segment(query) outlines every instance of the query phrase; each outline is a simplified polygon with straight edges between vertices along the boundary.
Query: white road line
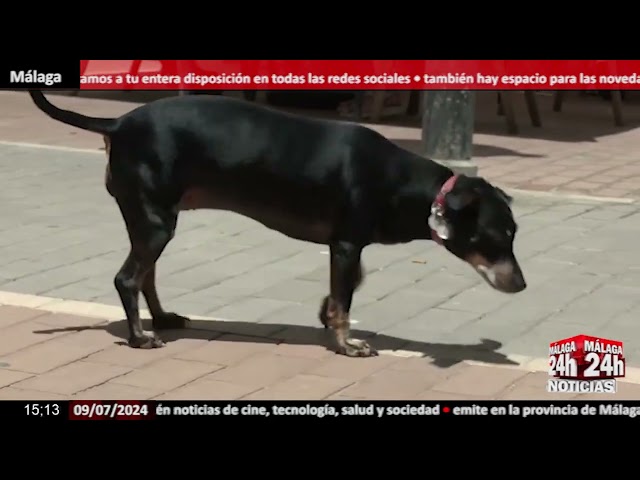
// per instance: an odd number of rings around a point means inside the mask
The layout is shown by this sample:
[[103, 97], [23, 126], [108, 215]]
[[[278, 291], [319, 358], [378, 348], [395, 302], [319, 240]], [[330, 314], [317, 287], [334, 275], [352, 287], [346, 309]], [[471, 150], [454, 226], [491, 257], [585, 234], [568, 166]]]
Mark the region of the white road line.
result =
[[0, 141], [0, 146], [8, 146], [49, 150], [64, 151], [95, 154], [100, 154], [106, 156], [105, 150], [80, 148], [63, 146], [53, 145], [49, 145], [30, 143], [16, 142], [4, 141]]

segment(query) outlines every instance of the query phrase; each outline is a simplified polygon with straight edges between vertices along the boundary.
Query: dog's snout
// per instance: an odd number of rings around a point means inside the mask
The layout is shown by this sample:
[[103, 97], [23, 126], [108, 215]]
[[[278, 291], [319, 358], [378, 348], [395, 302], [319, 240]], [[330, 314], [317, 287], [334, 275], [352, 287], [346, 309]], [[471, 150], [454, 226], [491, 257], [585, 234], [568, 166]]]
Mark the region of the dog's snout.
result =
[[527, 283], [525, 279], [522, 271], [515, 258], [512, 262], [513, 267], [512, 268], [511, 282], [513, 290], [513, 293], [519, 293], [527, 288]]
[[518, 293], [526, 289], [527, 285], [523, 274], [518, 264], [515, 260], [508, 260], [495, 263], [491, 265], [483, 264], [475, 264], [474, 267], [479, 274], [495, 289], [504, 293]]
[[517, 293], [521, 292], [526, 289], [527, 285], [525, 280], [522, 275], [513, 275], [510, 280], [502, 284], [499, 284], [494, 287], [501, 291], [507, 293]]
[[523, 275], [521, 273], [520, 275], [516, 275], [515, 274], [513, 283], [514, 289], [514, 293], [517, 293], [522, 291], [526, 289], [527, 288], [527, 284], [525, 279]]

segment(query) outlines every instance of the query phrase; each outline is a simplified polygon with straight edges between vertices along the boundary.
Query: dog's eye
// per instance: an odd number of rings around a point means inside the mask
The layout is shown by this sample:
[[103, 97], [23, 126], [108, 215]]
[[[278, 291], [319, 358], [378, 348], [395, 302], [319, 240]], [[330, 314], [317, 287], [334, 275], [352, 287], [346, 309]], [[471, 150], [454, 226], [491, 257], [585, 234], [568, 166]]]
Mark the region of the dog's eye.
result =
[[507, 237], [511, 238], [513, 235], [513, 231], [511, 230], [507, 230], [506, 233]]
[[471, 237], [470, 241], [471, 243], [475, 243], [479, 241], [479, 235], [473, 235], [475, 236]]

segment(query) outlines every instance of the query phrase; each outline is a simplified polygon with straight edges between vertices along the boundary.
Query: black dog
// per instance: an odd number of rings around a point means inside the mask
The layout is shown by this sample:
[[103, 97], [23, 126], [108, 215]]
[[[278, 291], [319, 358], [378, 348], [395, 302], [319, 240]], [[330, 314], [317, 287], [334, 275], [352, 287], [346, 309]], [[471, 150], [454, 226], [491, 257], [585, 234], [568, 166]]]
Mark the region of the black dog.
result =
[[521, 292], [527, 285], [512, 249], [517, 227], [510, 206], [510, 197], [481, 178], [455, 176], [450, 169], [402, 149], [373, 130], [357, 124], [307, 118], [224, 97], [187, 96], [164, 99], [144, 105], [116, 119], [94, 118], [56, 108], [38, 91], [29, 92], [37, 107], [58, 121], [103, 135], [109, 157], [105, 188], [115, 198], [125, 222], [132, 247], [114, 282], [127, 316], [131, 347], [152, 348], [164, 346], [155, 333], [144, 333], [139, 314], [138, 296], [141, 290], [150, 309], [154, 330], [184, 327], [188, 319], [163, 310], [155, 288], [155, 264], [175, 232], [179, 211], [205, 208], [222, 209], [245, 215], [291, 238], [330, 246], [330, 294], [325, 298], [319, 315], [323, 325], [334, 328], [339, 352], [348, 356], [369, 356], [377, 353], [365, 342], [350, 337], [349, 316], [353, 295], [363, 278], [360, 255], [367, 245], [404, 243], [419, 239], [436, 240], [455, 256], [469, 263], [495, 289], [509, 293]]

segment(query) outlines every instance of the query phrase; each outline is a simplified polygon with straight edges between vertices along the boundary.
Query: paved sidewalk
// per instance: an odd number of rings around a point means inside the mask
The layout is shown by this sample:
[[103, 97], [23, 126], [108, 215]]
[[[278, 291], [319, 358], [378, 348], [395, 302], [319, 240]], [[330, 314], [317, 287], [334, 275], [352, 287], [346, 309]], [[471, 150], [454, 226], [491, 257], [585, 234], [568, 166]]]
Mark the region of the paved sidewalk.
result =
[[[625, 127], [614, 127], [610, 104], [599, 98], [579, 98], [573, 91], [568, 97], [561, 113], [552, 112], [552, 97], [547, 93], [539, 93], [538, 98], [543, 126], [539, 128], [530, 125], [522, 93], [515, 106], [521, 132], [516, 136], [507, 135], [504, 118], [496, 114], [496, 97], [494, 92], [478, 92], [474, 140], [474, 161], [479, 165], [479, 174], [502, 186], [525, 190], [548, 191], [616, 198], [640, 198], [640, 104], [635, 98], [624, 103]], [[24, 92], [0, 92], [0, 103], [4, 106], [0, 119], [0, 141], [21, 142], [94, 149], [103, 148], [101, 137], [51, 120], [34, 106], [30, 98]], [[50, 95], [53, 102], [60, 107], [95, 116], [116, 116], [131, 110], [141, 104], [133, 102]], [[410, 126], [402, 126], [396, 121], [389, 120], [379, 125], [368, 125], [410, 150], [420, 148], [421, 131], [416, 121], [403, 123]]]
[[[515, 212], [521, 228], [515, 246], [530, 288], [514, 297], [493, 292], [470, 268], [431, 242], [415, 242], [401, 246], [372, 246], [364, 252], [367, 280], [354, 299], [354, 326], [361, 337], [374, 338], [379, 349], [427, 356], [431, 360], [403, 359], [374, 359], [343, 363], [343, 357], [320, 355], [318, 343], [327, 339], [317, 320], [318, 305], [328, 288], [328, 256], [325, 248], [288, 239], [244, 217], [224, 212], [186, 212], [181, 215], [176, 238], [169, 244], [158, 265], [159, 295], [168, 310], [217, 318], [191, 331], [160, 352], [146, 352], [156, 360], [221, 365], [220, 373], [232, 371], [224, 361], [181, 359], [175, 349], [208, 344], [212, 357], [253, 342], [227, 342], [215, 332], [274, 339], [295, 346], [271, 345], [265, 364], [279, 380], [297, 375], [321, 376], [313, 368], [281, 366], [280, 357], [301, 357], [318, 369], [323, 362], [339, 362], [337, 370], [372, 364], [374, 368], [324, 396], [331, 396], [382, 377], [378, 388], [411, 398], [446, 384], [449, 372], [463, 384], [460, 391], [446, 391], [448, 395], [499, 396], [517, 382], [533, 382], [530, 392], [544, 391], [545, 376], [538, 373], [512, 379], [513, 371], [539, 370], [551, 341], [579, 334], [590, 334], [623, 341], [629, 366], [640, 366], [640, 259], [636, 243], [640, 233], [640, 204], [633, 202], [614, 203], [554, 196], [516, 195]], [[48, 378], [50, 368], [72, 369], [69, 378], [83, 385], [58, 394], [69, 395], [95, 386], [138, 370], [139, 364], [116, 365], [121, 373], [100, 378], [101, 366], [92, 373], [85, 363], [106, 364], [83, 358], [109, 348], [130, 363], [131, 349], [113, 346], [123, 335], [121, 321], [105, 329], [38, 334], [32, 311], [12, 308], [42, 306], [8, 302], [9, 292], [84, 302], [110, 306], [123, 315], [112, 281], [129, 250], [122, 218], [103, 184], [105, 160], [99, 137], [53, 122], [32, 107], [24, 95], [0, 91], [0, 99], [9, 116], [0, 117], [0, 299], [0, 304], [14, 305], [0, 310], [0, 361], [11, 364], [0, 370], [0, 384], [7, 375], [6, 396], [17, 389], [39, 390], [17, 385], [31, 375]], [[133, 108], [129, 103], [57, 97], [57, 105], [95, 115], [113, 115]], [[52, 317], [52, 327], [86, 325], [85, 312], [66, 311]], [[423, 378], [434, 378], [432, 385], [394, 373], [401, 365], [427, 365]], [[608, 151], [604, 140], [602, 161], [632, 152], [632, 146]], [[11, 358], [24, 351], [36, 367], [22, 367]], [[379, 127], [397, 138], [413, 130], [403, 127]], [[507, 138], [496, 135], [477, 140], [492, 145]], [[549, 148], [549, 156], [562, 153], [561, 141]], [[138, 381], [161, 382], [152, 375], [138, 375]], [[41, 143], [41, 147], [7, 144], [11, 142]], [[179, 385], [216, 372], [209, 370]], [[241, 369], [238, 378], [255, 378]], [[73, 335], [83, 340], [67, 346]], [[541, 144], [531, 140], [532, 150]], [[174, 389], [173, 384], [156, 395]], [[237, 379], [219, 381], [234, 384]]]
[[107, 322], [99, 318], [51, 312], [39, 309], [0, 305], [0, 332], [4, 341], [0, 347], [0, 399], [19, 399], [23, 400], [58, 399], [257, 400], [417, 400], [536, 399], [640, 399], [640, 384], [621, 382], [615, 395], [546, 394], [545, 387], [548, 377], [545, 372], [533, 372], [521, 367], [502, 368], [459, 361], [448, 367], [438, 367], [430, 358], [401, 356], [399, 352], [388, 352], [373, 358], [353, 359], [338, 355], [327, 349], [330, 337], [319, 327], [311, 341], [308, 329], [298, 327], [288, 334], [285, 342], [277, 332], [265, 336], [257, 326], [242, 325], [241, 334], [235, 322], [194, 321], [191, 329], [164, 333], [162, 337], [169, 342], [165, 348], [153, 350], [134, 350], [122, 344], [127, 331], [124, 321]]
[[[497, 352], [535, 357], [547, 356], [548, 342], [582, 333], [624, 340], [628, 360], [640, 365], [640, 265], [636, 245], [640, 230], [640, 206], [518, 196], [514, 206], [520, 228], [515, 247], [530, 288], [518, 295], [503, 295], [488, 287], [472, 269], [432, 242], [413, 242], [408, 245], [367, 247], [363, 255], [367, 278], [355, 297], [353, 314], [358, 328], [366, 332], [383, 334], [396, 345], [412, 341], [424, 349], [437, 349], [440, 344], [476, 345], [488, 338]], [[128, 255], [129, 243], [118, 208], [103, 186], [104, 168], [103, 154], [0, 146], [0, 256], [0, 290], [117, 305], [121, 305], [113, 286], [113, 277]], [[316, 327], [319, 302], [328, 290], [328, 249], [287, 238], [245, 217], [217, 210], [181, 213], [176, 237], [168, 246], [158, 264], [158, 290], [167, 310], [261, 324], [268, 330], [282, 324]]]

